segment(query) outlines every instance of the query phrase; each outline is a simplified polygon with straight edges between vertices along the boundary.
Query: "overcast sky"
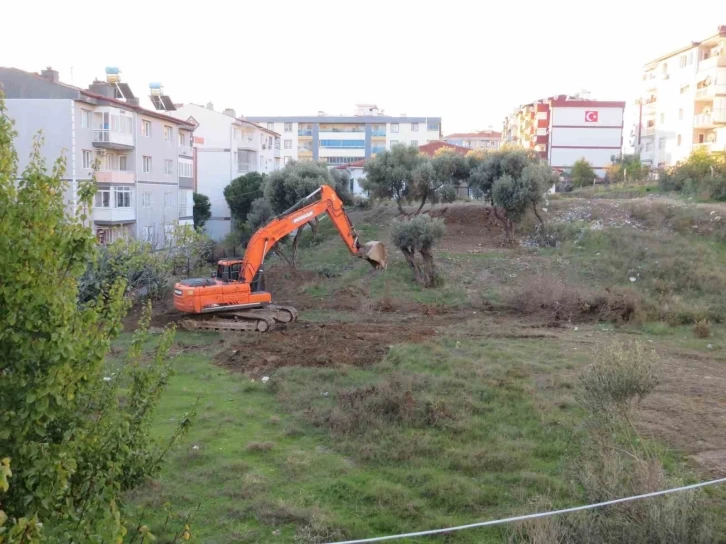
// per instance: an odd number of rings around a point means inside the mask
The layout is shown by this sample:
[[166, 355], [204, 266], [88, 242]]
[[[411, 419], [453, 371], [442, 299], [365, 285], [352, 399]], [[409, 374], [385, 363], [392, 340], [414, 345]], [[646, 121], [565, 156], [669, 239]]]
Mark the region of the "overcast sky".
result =
[[37, 72], [48, 65], [60, 71], [62, 81], [85, 87], [96, 77], [103, 78], [105, 66], [118, 66], [136, 94], [146, 96], [149, 81], [159, 81], [175, 102], [214, 103], [215, 109], [234, 107], [239, 115], [304, 115], [323, 110], [330, 114], [351, 114], [355, 103], [375, 103], [390, 115], [442, 116], [444, 133], [501, 127], [504, 116], [520, 104], [551, 95], [590, 90], [594, 99], [632, 101], [638, 89], [641, 68], [645, 61], [715, 33], [719, 24], [726, 24], [726, 1], [669, 2], [649, 0], [612, 0], [605, 2], [558, 0], [532, 1], [448, 1], [370, 0], [355, 3], [343, 0], [211, 1], [144, 1], [28, 0], [4, 5], [0, 64]]

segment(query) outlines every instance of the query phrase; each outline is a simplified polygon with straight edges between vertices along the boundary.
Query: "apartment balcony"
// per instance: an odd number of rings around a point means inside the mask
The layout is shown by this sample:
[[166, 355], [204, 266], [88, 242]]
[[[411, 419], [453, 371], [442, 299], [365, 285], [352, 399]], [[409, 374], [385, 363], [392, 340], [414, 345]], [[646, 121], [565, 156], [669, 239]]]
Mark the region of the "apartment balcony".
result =
[[386, 149], [385, 145], [381, 146], [372, 146], [371, 149], [371, 153], [374, 154], [382, 152], [386, 150]]
[[189, 158], [193, 157], [193, 150], [192, 146], [183, 145], [179, 145], [178, 148], [178, 152], [179, 156], [189, 157]]
[[655, 91], [657, 87], [657, 79], [654, 77], [649, 77], [644, 79], [643, 83], [644, 89], [646, 92], [651, 91]]
[[134, 138], [133, 134], [125, 133], [107, 129], [97, 129], [93, 131], [93, 146], [106, 149], [129, 150], [134, 148]]
[[694, 128], [710, 128], [722, 124], [726, 124], [726, 110], [719, 109], [710, 113], [695, 115], [693, 124]]
[[719, 56], [713, 56], [707, 59], [699, 61], [698, 69], [700, 73], [701, 72], [708, 71], [717, 68], [726, 67], [726, 56], [723, 55]]
[[252, 171], [252, 164], [248, 162], [243, 162], [245, 163], [238, 163], [237, 166], [237, 172], [242, 174], [247, 173]]
[[274, 158], [280, 158], [281, 156], [281, 150], [278, 144], [274, 149], [274, 153], [273, 154]]
[[373, 138], [385, 138], [386, 136], [386, 131], [384, 130], [373, 130], [371, 134]]
[[643, 115], [655, 115], [656, 111], [656, 101], [653, 101], [645, 103], [642, 106], [642, 111]]
[[718, 95], [726, 95], [726, 85], [711, 85], [696, 89], [695, 94], [695, 100], [698, 102], [708, 102], [712, 101]]
[[238, 150], [244, 150], [257, 151], [258, 149], [257, 143], [256, 143], [254, 138], [243, 138], [235, 142], [235, 145]]
[[705, 149], [707, 151], [711, 153], [718, 152], [726, 152], [726, 144], [715, 142], [710, 142], [706, 143], [693, 143], [693, 150], [701, 149]]
[[643, 127], [641, 131], [641, 137], [651, 137], [655, 136], [655, 132], [656, 130], [654, 126], [650, 127]]
[[310, 129], [300, 129], [302, 130], [298, 130], [298, 136], [301, 137], [312, 137], [313, 131]]
[[99, 183], [130, 184], [135, 183], [135, 173], [131, 171], [115, 171], [103, 170], [96, 172], [96, 181]]
[[136, 221], [135, 207], [109, 208], [93, 207], [93, 221], [97, 223], [107, 224], [120, 223], [130, 223]]

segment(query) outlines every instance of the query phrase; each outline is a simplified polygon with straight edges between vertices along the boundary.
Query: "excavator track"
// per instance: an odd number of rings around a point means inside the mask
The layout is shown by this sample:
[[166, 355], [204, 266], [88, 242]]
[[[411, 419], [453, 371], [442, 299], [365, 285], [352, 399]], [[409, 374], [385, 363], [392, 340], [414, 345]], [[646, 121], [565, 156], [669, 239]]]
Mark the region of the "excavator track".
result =
[[276, 323], [290, 323], [296, 321], [298, 316], [298, 311], [294, 307], [274, 305], [270, 304], [262, 308], [224, 312], [198, 317], [188, 318], [181, 321], [181, 326], [189, 331], [208, 330], [223, 332], [241, 332], [245, 331], [266, 332], [274, 329]]

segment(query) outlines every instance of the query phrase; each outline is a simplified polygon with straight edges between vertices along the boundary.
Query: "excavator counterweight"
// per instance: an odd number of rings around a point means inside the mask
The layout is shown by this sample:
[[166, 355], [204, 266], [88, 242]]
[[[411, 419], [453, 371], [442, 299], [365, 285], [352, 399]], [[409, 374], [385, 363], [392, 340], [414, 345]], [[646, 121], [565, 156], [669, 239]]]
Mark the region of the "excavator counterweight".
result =
[[[250, 240], [242, 259], [226, 259], [218, 261], [217, 272], [210, 278], [193, 278], [180, 281], [174, 287], [174, 306], [186, 316], [180, 323], [185, 329], [194, 330], [245, 331], [249, 330], [263, 332], [273, 329], [276, 323], [290, 323], [297, 319], [297, 311], [291, 307], [272, 304], [272, 295], [265, 290], [263, 267], [265, 257], [278, 241], [326, 212], [335, 225], [342, 239], [352, 254], [367, 261], [376, 269], [385, 269], [387, 265], [387, 253], [383, 242], [373, 241], [361, 246], [358, 239], [358, 235], [344, 208], [343, 204], [332, 187], [324, 185], [303, 199], [297, 204], [256, 231]], [[308, 204], [304, 204], [319, 194], [320, 198]]]

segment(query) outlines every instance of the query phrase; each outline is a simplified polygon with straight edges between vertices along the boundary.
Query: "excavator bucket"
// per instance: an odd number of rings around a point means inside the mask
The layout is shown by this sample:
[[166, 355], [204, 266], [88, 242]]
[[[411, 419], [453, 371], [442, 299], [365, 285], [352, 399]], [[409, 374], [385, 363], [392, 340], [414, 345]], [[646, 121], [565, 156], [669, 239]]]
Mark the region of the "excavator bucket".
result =
[[377, 241], [370, 241], [365, 244], [362, 249], [362, 256], [377, 269], [386, 269], [387, 265], [387, 251], [383, 242]]

